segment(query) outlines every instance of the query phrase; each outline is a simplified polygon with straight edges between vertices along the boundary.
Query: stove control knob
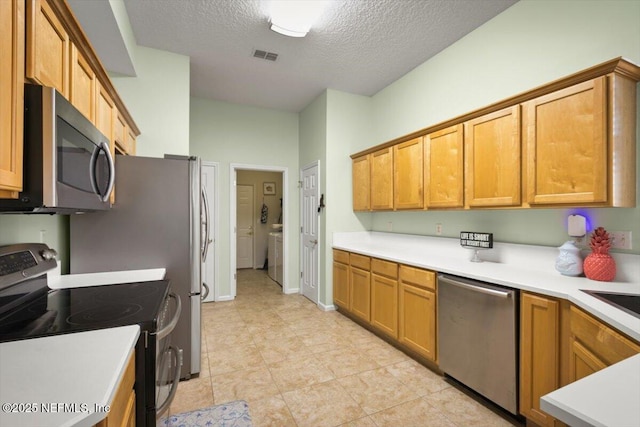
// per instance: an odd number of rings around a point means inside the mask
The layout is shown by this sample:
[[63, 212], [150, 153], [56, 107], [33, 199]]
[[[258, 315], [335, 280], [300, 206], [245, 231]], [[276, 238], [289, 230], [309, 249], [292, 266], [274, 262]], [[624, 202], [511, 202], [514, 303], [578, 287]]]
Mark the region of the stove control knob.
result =
[[56, 251], [53, 249], [45, 249], [40, 252], [40, 253], [43, 259], [47, 261], [54, 260], [57, 256], [58, 255]]

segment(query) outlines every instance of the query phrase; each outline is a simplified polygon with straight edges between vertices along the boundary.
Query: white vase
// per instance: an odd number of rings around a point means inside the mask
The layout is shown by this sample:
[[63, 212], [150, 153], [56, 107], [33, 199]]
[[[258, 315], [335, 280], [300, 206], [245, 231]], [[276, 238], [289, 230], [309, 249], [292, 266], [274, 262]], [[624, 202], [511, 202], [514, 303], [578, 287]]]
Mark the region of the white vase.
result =
[[558, 248], [560, 253], [556, 259], [555, 265], [555, 269], [563, 275], [570, 276], [579, 276], [583, 274], [583, 261], [580, 255], [580, 249], [576, 247], [574, 241], [568, 241]]

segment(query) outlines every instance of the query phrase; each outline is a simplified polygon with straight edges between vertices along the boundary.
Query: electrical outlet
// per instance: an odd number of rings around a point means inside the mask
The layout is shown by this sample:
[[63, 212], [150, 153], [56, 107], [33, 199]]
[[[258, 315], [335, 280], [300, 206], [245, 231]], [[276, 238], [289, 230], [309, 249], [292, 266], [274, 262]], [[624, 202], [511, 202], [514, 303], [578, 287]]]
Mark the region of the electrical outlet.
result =
[[388, 222], [387, 223], [387, 231], [389, 232], [393, 231], [393, 225], [391, 221], [390, 221]]
[[625, 249], [629, 250], [632, 249], [632, 231], [614, 231], [609, 233], [611, 240], [611, 248], [620, 249]]
[[40, 230], [40, 243], [45, 243], [46, 230]]
[[438, 223], [437, 225], [436, 223], [436, 235], [442, 235], [442, 224]]

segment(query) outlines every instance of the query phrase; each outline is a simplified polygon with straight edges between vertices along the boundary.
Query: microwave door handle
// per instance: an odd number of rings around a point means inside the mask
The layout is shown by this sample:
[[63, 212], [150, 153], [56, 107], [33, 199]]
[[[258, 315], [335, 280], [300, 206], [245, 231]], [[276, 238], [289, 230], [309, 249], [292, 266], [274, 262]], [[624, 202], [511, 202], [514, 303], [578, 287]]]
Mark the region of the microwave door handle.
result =
[[208, 249], [210, 242], [210, 218], [209, 205], [207, 195], [205, 190], [203, 187], [202, 192], [202, 196], [205, 216], [205, 220], [203, 224], [205, 228], [205, 236], [202, 252], [202, 261], [200, 262], [205, 262], [208, 253]]
[[109, 146], [105, 141], [100, 142], [100, 147], [104, 150], [109, 166], [109, 181], [107, 189], [105, 193], [101, 198], [102, 202], [107, 202], [113, 190], [115, 182], [115, 167], [114, 160], [112, 156], [110, 151]]
[[90, 174], [89, 178], [93, 193], [100, 197], [99, 191], [97, 185], [96, 169], [95, 167], [97, 160], [98, 154], [99, 156], [100, 147], [96, 146], [93, 151], [91, 155], [90, 164], [89, 163], [90, 169], [89, 174]]

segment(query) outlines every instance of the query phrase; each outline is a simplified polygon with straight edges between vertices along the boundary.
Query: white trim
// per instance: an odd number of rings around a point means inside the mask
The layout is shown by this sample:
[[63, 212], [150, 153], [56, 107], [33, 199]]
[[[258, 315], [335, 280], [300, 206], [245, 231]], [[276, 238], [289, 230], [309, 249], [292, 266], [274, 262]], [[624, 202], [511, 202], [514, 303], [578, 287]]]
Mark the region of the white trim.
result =
[[219, 233], [219, 183], [220, 162], [201, 161], [201, 166], [213, 167], [214, 171], [214, 187], [212, 190], [214, 195], [212, 205], [213, 203], [213, 208], [211, 212], [211, 220], [213, 224], [213, 235], [209, 237], [213, 239], [214, 269], [214, 282], [213, 287], [214, 297], [213, 301], [219, 301], [221, 297], [219, 294], [220, 286], [219, 262], [220, 256], [218, 243], [219, 239], [218, 233]]
[[283, 290], [283, 293], [288, 294], [294, 294], [301, 293], [301, 289], [299, 288], [295, 288], [291, 289]]
[[[317, 240], [318, 238], [317, 259], [317, 275], [316, 302], [320, 304], [320, 278], [321, 254], [324, 246], [323, 244], [324, 240], [322, 239], [320, 214], [323, 212], [319, 212], [317, 221], [318, 229], [318, 233]], [[311, 162], [301, 168], [299, 173], [300, 181], [303, 181], [304, 171], [315, 166], [317, 169], [317, 188], [318, 202], [322, 193], [321, 180], [320, 160]], [[302, 272], [303, 251], [304, 249], [302, 233], [299, 236], [299, 247], [300, 251], [299, 255], [300, 265], [300, 269]], [[303, 211], [304, 207], [302, 201], [302, 195], [303, 189], [301, 185], [299, 190], [300, 210], [299, 218], [303, 218]], [[302, 275], [300, 275], [300, 280], [299, 285], [300, 291], [302, 294], [303, 283]]]
[[337, 307], [336, 306], [332, 304], [330, 305], [326, 305], [320, 302], [317, 305], [321, 310], [326, 311], [336, 311], [337, 309]]
[[236, 163], [230, 163], [230, 179], [229, 183], [230, 187], [230, 207], [229, 230], [230, 234], [229, 251], [230, 267], [229, 271], [230, 275], [230, 292], [233, 299], [237, 294], [236, 259], [236, 228], [237, 224], [236, 217], [237, 213], [236, 208], [236, 172], [239, 170], [253, 170], [273, 172], [281, 172], [283, 175], [282, 179], [283, 185], [283, 204], [282, 208], [283, 216], [282, 220], [283, 226], [283, 234], [285, 237], [283, 240], [283, 284], [282, 288], [284, 294], [299, 292], [298, 288], [295, 291], [289, 288], [288, 274], [289, 258], [289, 246], [288, 242], [290, 233], [287, 215], [287, 211], [289, 200], [289, 186], [288, 167], [246, 164]]
[[233, 296], [227, 295], [225, 296], [217, 296], [215, 301], [217, 302], [232, 301], [236, 298]]

